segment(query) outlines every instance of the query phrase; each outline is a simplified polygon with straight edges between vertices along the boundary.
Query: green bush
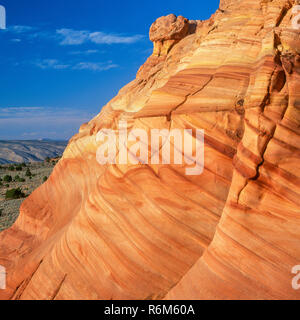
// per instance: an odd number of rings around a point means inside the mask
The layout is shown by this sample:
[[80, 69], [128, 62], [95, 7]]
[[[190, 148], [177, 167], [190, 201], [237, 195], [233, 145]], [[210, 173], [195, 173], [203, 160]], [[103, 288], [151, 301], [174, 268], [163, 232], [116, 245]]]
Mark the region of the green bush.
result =
[[18, 189], [11, 189], [6, 191], [5, 198], [8, 199], [17, 199], [24, 198], [25, 196], [25, 195], [20, 188], [16, 188]]
[[14, 181], [19, 182], [24, 182], [27, 181], [23, 178], [21, 178], [18, 174], [16, 177], [15, 175]]
[[46, 175], [43, 179], [44, 183], [45, 182], [49, 179], [48, 178]]
[[27, 168], [26, 173], [25, 175], [29, 177], [33, 176], [32, 175], [32, 174], [29, 168]]
[[9, 166], [8, 169], [10, 171], [14, 171], [15, 169], [16, 168], [12, 165], [13, 166]]
[[21, 165], [17, 165], [19, 166], [16, 166], [16, 171], [22, 171], [23, 169]]
[[6, 182], [12, 182], [12, 177], [10, 175], [6, 175], [5, 177], [4, 175], [3, 181]]

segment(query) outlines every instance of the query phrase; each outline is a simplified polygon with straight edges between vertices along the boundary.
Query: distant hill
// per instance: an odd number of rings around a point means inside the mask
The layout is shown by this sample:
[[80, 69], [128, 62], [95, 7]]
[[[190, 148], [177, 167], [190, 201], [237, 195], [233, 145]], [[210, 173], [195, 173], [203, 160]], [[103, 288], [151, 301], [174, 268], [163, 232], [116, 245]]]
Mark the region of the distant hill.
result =
[[62, 155], [68, 143], [67, 141], [36, 140], [32, 141], [25, 141], [21, 140], [11, 141], [0, 141], [0, 164], [13, 163], [34, 162], [43, 161], [47, 157], [52, 158], [57, 157]]

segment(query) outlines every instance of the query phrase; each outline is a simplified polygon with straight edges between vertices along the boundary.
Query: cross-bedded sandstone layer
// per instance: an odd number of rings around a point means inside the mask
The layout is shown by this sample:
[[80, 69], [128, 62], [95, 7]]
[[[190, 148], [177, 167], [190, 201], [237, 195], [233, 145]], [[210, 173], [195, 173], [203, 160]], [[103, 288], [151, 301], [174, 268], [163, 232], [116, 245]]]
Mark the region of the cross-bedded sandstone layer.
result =
[[[80, 132], [72, 138], [61, 160], [47, 183], [34, 192], [23, 204], [20, 217], [14, 227], [0, 235], [0, 264], [6, 266], [8, 273], [8, 289], [0, 292], [2, 299], [300, 299], [300, 293], [292, 288], [292, 267], [300, 263], [300, 50], [300, 33], [290, 25], [294, 15], [292, 9], [296, 2], [287, 0], [222, 0], [218, 11], [207, 21], [190, 22], [182, 17], [169, 16], [158, 20], [152, 29], [155, 40], [154, 53], [138, 72], [137, 79], [122, 89], [116, 98], [107, 104], [98, 116], [80, 128]], [[165, 165], [99, 165], [96, 160], [97, 145], [96, 134], [102, 128], [117, 129], [119, 120], [126, 120], [129, 128], [153, 129], [188, 128], [205, 130], [205, 170], [201, 176], [185, 176], [185, 166]], [[160, 23], [165, 27], [159, 31]]]

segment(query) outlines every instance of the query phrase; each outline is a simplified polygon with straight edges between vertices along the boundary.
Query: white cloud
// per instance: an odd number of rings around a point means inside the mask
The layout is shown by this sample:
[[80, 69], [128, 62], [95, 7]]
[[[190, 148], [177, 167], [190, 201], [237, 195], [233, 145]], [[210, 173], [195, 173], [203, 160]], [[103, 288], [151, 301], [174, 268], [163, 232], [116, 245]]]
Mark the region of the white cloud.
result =
[[3, 108], [4, 107], [0, 108], [1, 113], [0, 114], [0, 118], [4, 118], [13, 114], [20, 115], [22, 115], [26, 113], [40, 111], [45, 109], [42, 107], [5, 107]]
[[71, 63], [67, 64], [59, 61], [60, 60], [54, 59], [43, 59], [45, 60], [40, 60], [33, 62], [35, 63], [33, 64], [42, 69], [53, 69], [60, 70], [64, 69], [81, 70], [100, 71], [105, 71], [113, 68], [117, 68], [119, 66], [117, 65], [112, 63], [112, 61], [102, 62], [85, 62]]
[[6, 29], [9, 33], [10, 32], [18, 34], [29, 32], [35, 30], [35, 28], [30, 26], [16, 25], [12, 25], [14, 26], [10, 26]]
[[73, 67], [74, 70], [83, 70], [100, 71], [105, 71], [113, 68], [117, 68], [119, 66], [110, 62], [107, 64], [100, 63], [84, 62], [80, 62]]
[[21, 39], [20, 39], [14, 38], [16, 39], [11, 39], [11, 43], [12, 42], [18, 43], [21, 42]]
[[87, 122], [95, 116], [95, 114], [85, 108], [76, 109], [72, 108], [44, 107], [0, 107], [0, 139], [5, 140], [9, 139], [32, 138], [38, 139], [39, 138], [68, 139], [77, 132], [79, 128], [83, 123]]
[[97, 44], [129, 44], [134, 43], [142, 39], [144, 37], [141, 35], [125, 36], [112, 34], [108, 34], [103, 32], [92, 32], [84, 30], [80, 31], [72, 29], [68, 29], [60, 29], [56, 30], [58, 35], [61, 39], [60, 44], [63, 45], [80, 45], [85, 43], [90, 42]]
[[63, 64], [58, 61], [59, 60], [53, 59], [43, 59], [45, 60], [40, 60], [36, 62], [35, 63], [36, 66], [42, 69], [66, 69], [70, 67], [71, 66], [67, 64]]
[[89, 33], [86, 31], [78, 31], [71, 29], [58, 29], [60, 30], [56, 30], [57, 34], [62, 37], [60, 38], [62, 39], [60, 43], [62, 45], [79, 45], [85, 43], [89, 36]]
[[0, 124], [7, 124], [11, 121], [12, 122], [21, 123], [23, 120], [30, 121], [33, 123], [39, 123], [39, 121], [56, 122], [64, 122], [68, 120], [76, 121], [78, 120], [82, 121], [91, 119], [92, 115], [84, 110], [86, 108], [79, 109], [51, 107], [7, 107], [1, 108], [0, 106]]
[[[35, 38], [50, 40], [54, 40], [59, 42], [59, 44], [64, 46], [68, 45], [72, 46], [77, 45], [81, 45], [85, 43], [104, 44], [110, 45], [113, 44], [130, 44], [135, 43], [139, 41], [145, 37], [142, 35], [135, 35], [129, 36], [98, 31], [94, 32], [86, 30], [77, 30], [70, 28], [65, 28], [54, 30], [42, 30], [36, 27], [20, 25], [14, 25], [7, 28], [6, 31], [15, 34], [22, 35], [30, 39], [37, 39]], [[89, 55], [88, 51], [85, 52]]]
[[108, 34], [106, 34], [102, 32], [94, 32], [88, 35], [91, 42], [98, 44], [129, 44], [134, 43], [142, 39], [144, 37], [140, 35], [128, 36], [123, 36]]
[[26, 132], [22, 134], [22, 137], [35, 137], [39, 135], [38, 132]]
[[99, 53], [99, 50], [94, 49], [96, 50], [92, 50], [78, 51], [73, 51], [69, 52], [69, 54], [74, 55], [89, 55]]

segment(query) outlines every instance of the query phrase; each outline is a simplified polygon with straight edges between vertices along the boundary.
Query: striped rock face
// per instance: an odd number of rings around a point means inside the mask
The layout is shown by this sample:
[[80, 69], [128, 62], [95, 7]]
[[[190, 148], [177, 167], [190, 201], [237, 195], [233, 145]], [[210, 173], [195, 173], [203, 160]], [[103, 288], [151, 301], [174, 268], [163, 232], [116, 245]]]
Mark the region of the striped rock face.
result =
[[[7, 269], [7, 289], [0, 291], [1, 299], [282, 299], [300, 299], [300, 292], [292, 288], [292, 268], [300, 263], [300, 45], [299, 30], [290, 25], [295, 16], [294, 2], [286, 0], [222, 0], [218, 11], [207, 21], [197, 22], [195, 32], [184, 37], [172, 47], [165, 58], [146, 66], [137, 79], [122, 89], [118, 95], [104, 107], [99, 115], [81, 128], [79, 133], [71, 139], [62, 159], [47, 182], [32, 194], [22, 205], [20, 217], [11, 229], [0, 234], [0, 264]], [[200, 176], [189, 176], [185, 174], [186, 165], [121, 164], [99, 165], [95, 157], [99, 146], [95, 136], [102, 128], [118, 130], [118, 121], [127, 121], [128, 129], [140, 128], [148, 132], [152, 129], [205, 129], [205, 168]]]

